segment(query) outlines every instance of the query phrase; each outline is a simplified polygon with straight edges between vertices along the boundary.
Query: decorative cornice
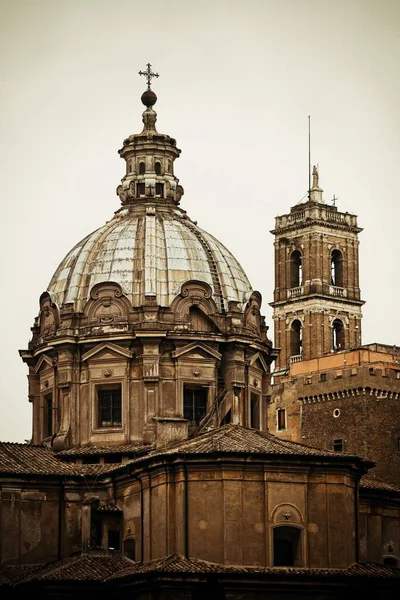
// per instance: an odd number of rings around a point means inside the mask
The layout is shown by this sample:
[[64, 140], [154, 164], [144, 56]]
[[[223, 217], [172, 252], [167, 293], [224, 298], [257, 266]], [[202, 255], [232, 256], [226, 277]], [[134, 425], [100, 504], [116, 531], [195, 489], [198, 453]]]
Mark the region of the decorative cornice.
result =
[[322, 402], [335, 400], [335, 401], [351, 397], [362, 396], [373, 396], [380, 399], [385, 399], [387, 398], [396, 400], [400, 399], [400, 393], [389, 390], [384, 390], [376, 388], [362, 387], [364, 388], [356, 388], [323, 393], [321, 394], [313, 394], [308, 396], [300, 397], [299, 400], [304, 404], [312, 404]]

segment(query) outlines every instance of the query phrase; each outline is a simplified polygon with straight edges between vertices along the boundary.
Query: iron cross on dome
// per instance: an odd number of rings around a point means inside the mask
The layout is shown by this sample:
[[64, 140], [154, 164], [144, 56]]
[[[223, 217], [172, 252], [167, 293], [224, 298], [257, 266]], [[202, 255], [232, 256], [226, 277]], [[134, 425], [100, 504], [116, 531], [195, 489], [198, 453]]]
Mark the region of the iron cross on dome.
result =
[[147, 63], [147, 70], [145, 71], [139, 71], [139, 75], [144, 76], [146, 77], [147, 81], [148, 90], [150, 90], [151, 80], [154, 77], [158, 78], [159, 76], [159, 74], [157, 73], [153, 73], [151, 70], [151, 64], [149, 63]]

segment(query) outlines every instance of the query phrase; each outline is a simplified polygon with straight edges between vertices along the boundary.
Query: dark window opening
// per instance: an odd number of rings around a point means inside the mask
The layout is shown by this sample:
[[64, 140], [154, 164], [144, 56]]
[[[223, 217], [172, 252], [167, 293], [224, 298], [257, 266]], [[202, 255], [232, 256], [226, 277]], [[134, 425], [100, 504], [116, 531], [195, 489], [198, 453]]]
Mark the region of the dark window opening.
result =
[[302, 285], [302, 257], [300, 252], [296, 250], [291, 254], [290, 261], [290, 288], [298, 287]]
[[228, 411], [220, 422], [220, 426], [226, 425], [231, 423], [232, 421], [232, 412], [230, 408]]
[[342, 452], [343, 450], [343, 439], [334, 439], [333, 442], [333, 450], [336, 452]]
[[134, 561], [135, 561], [136, 552], [136, 548], [135, 539], [133, 538], [129, 538], [123, 541], [123, 554], [128, 558]]
[[291, 356], [301, 355], [302, 351], [302, 328], [300, 320], [294, 320], [291, 326]]
[[250, 402], [250, 428], [260, 429], [260, 402], [258, 394], [251, 393]]
[[277, 429], [280, 430], [285, 430], [286, 428], [286, 410], [284, 409], [277, 409]]
[[82, 459], [82, 464], [99, 464], [99, 457], [95, 456], [83, 456]]
[[44, 437], [50, 437], [53, 433], [53, 399], [52, 394], [48, 394], [43, 397], [43, 422], [44, 426], [43, 431]]
[[105, 464], [117, 464], [122, 462], [122, 457], [119, 455], [110, 455], [106, 457], [105, 458]]
[[90, 547], [101, 547], [101, 535], [102, 531], [101, 524], [101, 517], [100, 513], [96, 512], [98, 506], [98, 502], [93, 502], [91, 505], [91, 524]]
[[108, 533], [108, 549], [110, 550], [114, 550], [119, 551], [120, 549], [120, 531], [118, 530], [110, 530], [109, 528]]
[[375, 371], [373, 367], [370, 367], [369, 370], [369, 374], [371, 375], [375, 375]]
[[326, 382], [327, 380], [327, 374], [325, 373], [321, 373], [320, 376], [320, 381], [322, 382]]
[[110, 389], [98, 389], [98, 408], [99, 422], [98, 420], [99, 427], [119, 427], [122, 423], [122, 419], [121, 387]]
[[161, 175], [161, 166], [160, 162], [156, 162], [155, 165], [155, 171], [156, 175]]
[[140, 162], [139, 165], [139, 174], [143, 175], [144, 173], [145, 175], [145, 164], [144, 162]]
[[340, 319], [334, 319], [332, 326], [332, 347], [335, 352], [339, 350], [344, 349], [345, 345], [345, 339], [344, 335], [345, 333], [343, 324]]
[[137, 184], [137, 195], [138, 197], [143, 196], [145, 196], [145, 183], [143, 182]]
[[342, 253], [338, 250], [334, 250], [331, 255], [331, 285], [338, 287], [343, 287], [343, 260]]
[[206, 413], [207, 409], [208, 387], [194, 387], [184, 386], [184, 418], [190, 421], [192, 425], [198, 425]]
[[387, 556], [383, 558], [383, 564], [389, 566], [394, 567], [398, 567], [398, 561], [396, 557], [391, 556]]
[[274, 527], [274, 566], [301, 566], [301, 544], [300, 546], [301, 533], [300, 529], [288, 526]]
[[156, 183], [155, 188], [155, 195], [158, 196], [163, 197], [164, 193], [164, 184], [160, 183]]

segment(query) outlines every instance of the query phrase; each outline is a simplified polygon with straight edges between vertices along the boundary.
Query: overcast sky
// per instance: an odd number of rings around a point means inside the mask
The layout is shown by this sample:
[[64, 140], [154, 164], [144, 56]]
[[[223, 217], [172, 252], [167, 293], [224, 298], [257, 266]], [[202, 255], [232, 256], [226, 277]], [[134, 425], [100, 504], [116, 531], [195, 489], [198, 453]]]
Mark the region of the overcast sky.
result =
[[312, 164], [319, 164], [321, 185], [327, 203], [336, 194], [339, 209], [357, 214], [364, 231], [360, 234], [361, 292], [366, 304], [363, 310], [363, 341], [400, 345], [398, 310], [399, 284], [400, 90], [399, 0], [202, 0], [196, 3], [189, 0], [2, 0], [0, 4], [1, 112], [0, 120], [1, 255], [1, 350], [0, 440], [22, 441], [31, 437], [31, 408], [27, 398], [27, 368], [19, 358], [18, 349], [27, 347], [40, 296], [63, 257], [81, 238], [110, 219], [120, 205], [115, 190], [125, 171], [117, 152], [126, 136], [142, 131], [140, 97], [146, 86], [138, 73], [149, 61], [160, 75], [152, 86], [157, 95], [158, 130], [176, 138], [183, 155], [175, 162], [175, 172], [186, 192], [180, 204], [201, 227], [214, 235], [234, 253], [263, 298], [263, 310], [272, 337], [273, 247], [274, 216], [288, 212], [306, 193], [308, 180], [307, 116], [311, 114]]

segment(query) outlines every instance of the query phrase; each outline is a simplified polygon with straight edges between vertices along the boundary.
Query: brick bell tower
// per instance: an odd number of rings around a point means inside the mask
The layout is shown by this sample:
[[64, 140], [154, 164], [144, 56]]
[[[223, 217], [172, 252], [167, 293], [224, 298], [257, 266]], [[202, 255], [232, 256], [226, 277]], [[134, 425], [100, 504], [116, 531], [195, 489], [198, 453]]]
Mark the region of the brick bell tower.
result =
[[275, 229], [270, 232], [275, 235], [275, 282], [274, 299], [272, 303], [275, 335], [275, 347], [282, 349], [277, 361], [275, 375], [281, 375], [288, 371], [291, 363], [315, 358], [330, 353], [361, 346], [361, 306], [365, 303], [360, 299], [358, 235], [362, 229], [357, 226], [357, 216], [339, 211], [336, 206], [328, 205], [323, 201], [317, 167], [314, 165], [312, 187], [309, 192], [307, 201], [292, 207], [290, 213], [276, 217]]

